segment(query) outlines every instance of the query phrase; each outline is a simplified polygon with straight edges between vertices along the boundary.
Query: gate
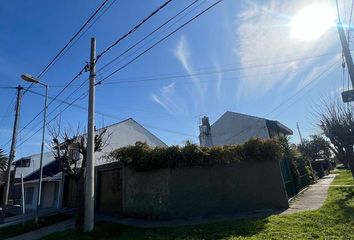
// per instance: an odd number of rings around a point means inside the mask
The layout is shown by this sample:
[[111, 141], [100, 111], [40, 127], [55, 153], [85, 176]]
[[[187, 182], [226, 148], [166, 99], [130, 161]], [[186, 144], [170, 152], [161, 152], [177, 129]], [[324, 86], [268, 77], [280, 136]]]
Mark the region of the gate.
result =
[[284, 183], [284, 187], [285, 186], [288, 198], [290, 198], [296, 195], [297, 191], [297, 187], [294, 180], [291, 169], [291, 164], [289, 160], [287, 159], [282, 159], [280, 162], [281, 169]]
[[122, 167], [116, 166], [108, 165], [110, 166], [99, 167], [97, 174], [97, 194], [98, 192], [97, 200], [97, 204], [96, 206], [98, 211], [105, 213], [114, 214], [120, 214], [122, 211]]

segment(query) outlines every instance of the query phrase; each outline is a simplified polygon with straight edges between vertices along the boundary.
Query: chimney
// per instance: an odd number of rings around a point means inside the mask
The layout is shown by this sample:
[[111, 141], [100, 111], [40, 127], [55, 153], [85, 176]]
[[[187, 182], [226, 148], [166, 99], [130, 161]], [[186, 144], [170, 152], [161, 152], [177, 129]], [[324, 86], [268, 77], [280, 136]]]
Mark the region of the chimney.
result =
[[209, 121], [208, 117], [204, 116], [202, 119], [202, 123], [199, 127], [200, 132], [199, 137], [200, 142], [200, 146], [206, 147], [210, 147], [213, 146], [211, 139], [211, 130]]

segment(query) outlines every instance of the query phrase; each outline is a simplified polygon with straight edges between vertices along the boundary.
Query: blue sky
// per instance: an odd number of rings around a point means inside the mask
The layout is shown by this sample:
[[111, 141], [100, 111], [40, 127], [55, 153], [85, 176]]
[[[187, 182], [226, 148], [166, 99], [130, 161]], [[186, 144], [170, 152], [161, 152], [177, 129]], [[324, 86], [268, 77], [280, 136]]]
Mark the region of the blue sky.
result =
[[[300, 124], [304, 137], [317, 132], [316, 118], [313, 114], [316, 104], [325, 97], [338, 96], [343, 89], [341, 62], [341, 49], [337, 32], [334, 26], [318, 39], [311, 41], [301, 41], [291, 36], [289, 25], [295, 13], [307, 5], [309, 1], [245, 1], [224, 0], [214, 8], [179, 31], [118, 73], [107, 79], [106, 84], [97, 86], [96, 105], [96, 123], [98, 127], [132, 117], [168, 144], [179, 144], [188, 139], [197, 142], [199, 118], [206, 114], [212, 123], [227, 110], [278, 120], [294, 131], [293, 141], [298, 143], [299, 139], [296, 129], [296, 122]], [[50, 1], [40, 0], [34, 1], [15, 0], [0, 2], [0, 86], [29, 86], [19, 78], [25, 72], [37, 75], [102, 2], [97, 0], [87, 1]], [[43, 77], [42, 81], [49, 85], [49, 95], [54, 96], [74, 77], [89, 58], [90, 38], [96, 37], [98, 54], [165, 1], [159, 0], [134, 0], [128, 1], [118, 0]], [[191, 0], [174, 1], [141, 28], [102, 57], [97, 64], [98, 69], [192, 2]], [[0, 89], [0, 146], [4, 145], [11, 136], [13, 107], [14, 89]], [[42, 125], [40, 118], [19, 134], [18, 157], [40, 152], [40, 133], [27, 141], [22, 142]], [[25, 126], [42, 108], [44, 98], [29, 92], [24, 95], [21, 116], [21, 127]], [[77, 108], [69, 108], [58, 117], [64, 126], [75, 128], [80, 124], [84, 129], [88, 112]], [[89, 75], [85, 73], [59, 98], [70, 102], [87, 90], [87, 83], [83, 89], [75, 90]], [[215, 1], [211, 0], [201, 0], [194, 5], [193, 11], [174, 26], [178, 26]], [[98, 73], [96, 80], [100, 80], [129, 60], [128, 57]], [[54, 102], [49, 108], [49, 121], [66, 106]], [[350, 1], [340, 1], [340, 7], [344, 22], [348, 21]], [[79, 99], [76, 104], [87, 107], [87, 99]], [[43, 93], [43, 88], [33, 86], [32, 91]], [[150, 44], [165, 35], [168, 31], [154, 39]], [[318, 1], [333, 4], [334, 1]], [[45, 140], [51, 141], [48, 133]]]

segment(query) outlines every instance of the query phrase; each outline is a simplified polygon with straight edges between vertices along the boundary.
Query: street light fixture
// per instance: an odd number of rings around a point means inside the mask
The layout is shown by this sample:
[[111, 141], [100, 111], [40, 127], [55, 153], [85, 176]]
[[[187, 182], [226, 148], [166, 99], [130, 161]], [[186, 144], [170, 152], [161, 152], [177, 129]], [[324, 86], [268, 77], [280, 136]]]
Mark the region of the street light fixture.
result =
[[39, 215], [39, 211], [41, 203], [41, 199], [42, 181], [43, 167], [44, 147], [44, 139], [45, 135], [46, 119], [47, 111], [48, 105], [47, 107], [48, 91], [48, 85], [44, 84], [39, 81], [41, 80], [29, 74], [24, 74], [20, 76], [22, 77], [21, 78], [26, 81], [35, 84], [39, 84], [45, 87], [45, 101], [44, 108], [43, 113], [44, 111], [43, 119], [42, 136], [41, 147], [40, 166], [39, 170], [38, 191], [37, 198], [36, 215], [35, 220], [38, 225]]
[[40, 80], [39, 79], [35, 77], [30, 75], [31, 74], [24, 73], [26, 74], [22, 74], [21, 77], [22, 79], [28, 82], [38, 84], [36, 83], [40, 83]]

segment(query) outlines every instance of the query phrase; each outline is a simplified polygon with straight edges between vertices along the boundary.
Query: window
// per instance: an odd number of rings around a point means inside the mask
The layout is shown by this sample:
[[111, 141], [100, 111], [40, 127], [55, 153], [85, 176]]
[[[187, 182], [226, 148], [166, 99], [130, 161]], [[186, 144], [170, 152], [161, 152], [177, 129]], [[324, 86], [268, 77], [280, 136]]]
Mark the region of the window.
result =
[[32, 204], [33, 197], [34, 191], [34, 187], [27, 187], [25, 193], [25, 204]]
[[15, 165], [17, 167], [30, 167], [30, 165], [31, 159], [29, 158], [23, 158], [17, 161], [12, 165]]

